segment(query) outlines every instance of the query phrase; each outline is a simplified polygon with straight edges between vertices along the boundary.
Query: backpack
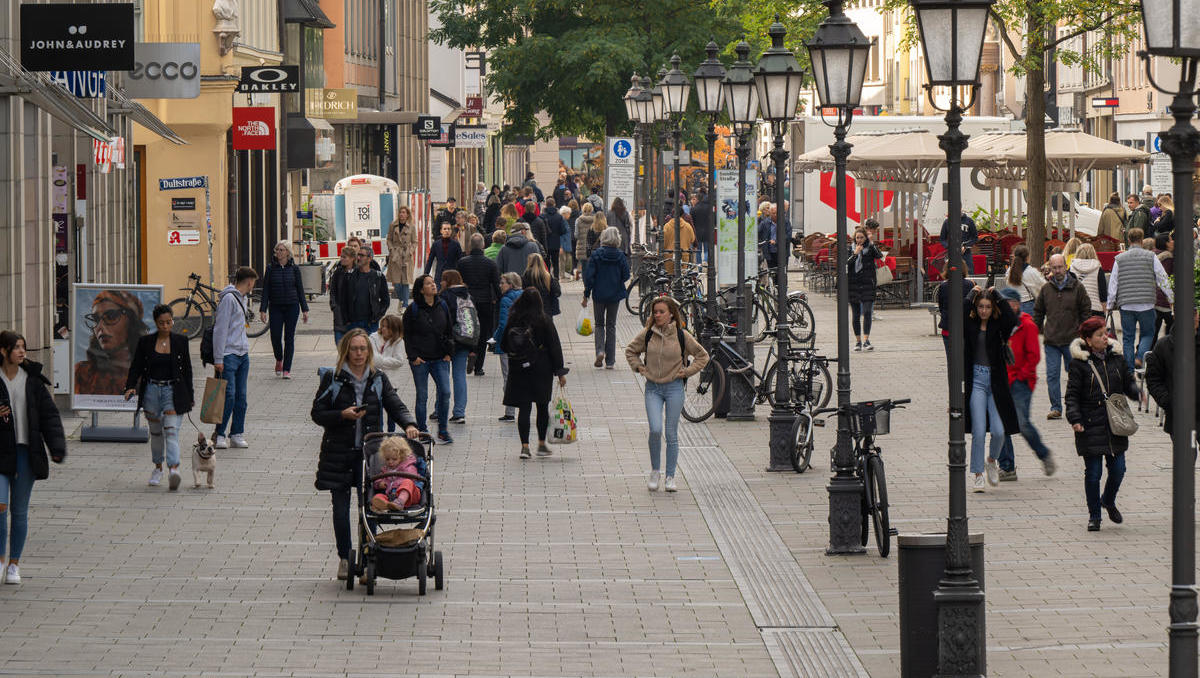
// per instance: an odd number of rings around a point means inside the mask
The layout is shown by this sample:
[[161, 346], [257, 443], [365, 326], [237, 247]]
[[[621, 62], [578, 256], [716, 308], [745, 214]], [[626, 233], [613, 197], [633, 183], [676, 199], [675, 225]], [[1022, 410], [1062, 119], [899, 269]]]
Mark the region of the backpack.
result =
[[452, 336], [455, 342], [468, 346], [475, 346], [478, 342], [480, 331], [478, 312], [473, 302], [469, 297], [457, 299], [456, 311], [451, 330]]
[[[686, 367], [690, 364], [689, 357], [685, 352], [686, 345], [684, 335], [684, 330], [680, 327], [677, 326], [677, 340], [680, 347], [683, 365]], [[646, 330], [644, 339], [644, 343], [647, 349], [653, 332], [653, 327]]]
[[[203, 330], [200, 347], [200, 356], [202, 361], [202, 365], [215, 365], [214, 344], [213, 332], [215, 325], [215, 315], [214, 322], [210, 324]], [[246, 314], [245, 306], [241, 300], [241, 296], [239, 292], [237, 300], [242, 310], [243, 318]]]
[[[323, 378], [327, 374], [331, 375], [331, 383], [318, 397], [318, 401], [328, 396], [331, 403], [335, 401], [340, 392], [342, 385], [333, 372], [334, 368], [326, 367], [320, 367], [318, 371], [319, 378]], [[382, 380], [378, 371], [369, 383], [368, 388], [375, 392], [379, 403], [383, 404]]]
[[532, 328], [525, 326], [517, 326], [508, 329], [508, 343], [504, 350], [509, 357], [510, 361], [515, 361], [523, 366], [532, 363], [536, 358], [538, 347], [534, 338]]

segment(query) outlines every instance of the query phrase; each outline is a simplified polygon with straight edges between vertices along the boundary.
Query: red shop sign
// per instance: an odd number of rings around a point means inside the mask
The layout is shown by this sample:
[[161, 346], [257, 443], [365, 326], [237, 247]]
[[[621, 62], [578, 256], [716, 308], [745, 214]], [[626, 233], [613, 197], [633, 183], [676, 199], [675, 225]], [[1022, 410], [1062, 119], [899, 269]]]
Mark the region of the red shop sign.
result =
[[275, 107], [234, 107], [232, 111], [232, 127], [233, 131], [232, 144], [234, 150], [272, 150], [276, 148]]

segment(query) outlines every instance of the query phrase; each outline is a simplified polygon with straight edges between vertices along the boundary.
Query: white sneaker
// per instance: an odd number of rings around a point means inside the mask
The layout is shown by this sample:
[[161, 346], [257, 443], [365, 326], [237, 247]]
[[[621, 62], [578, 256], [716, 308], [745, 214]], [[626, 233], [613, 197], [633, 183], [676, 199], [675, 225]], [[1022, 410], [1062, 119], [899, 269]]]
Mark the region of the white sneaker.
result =
[[160, 468], [156, 468], [152, 470], [148, 483], [151, 486], [156, 486], [160, 485], [164, 471]]
[[21, 577], [19, 571], [18, 564], [8, 564], [5, 570], [4, 584], [19, 585], [21, 582]]
[[659, 487], [660, 472], [651, 470], [647, 473], [647, 486], [649, 491], [657, 491]]
[[214, 441], [214, 449], [228, 449], [229, 446], [227, 437], [219, 435], [216, 435]]
[[986, 475], [986, 480], [988, 484], [994, 487], [998, 486], [999, 482], [999, 469], [997, 461], [993, 459], [987, 460], [985, 465]]
[[235, 434], [230, 437], [230, 443], [233, 448], [248, 448], [249, 446], [243, 435]]
[[176, 491], [181, 483], [181, 475], [177, 469], [170, 469], [168, 479], [169, 491]]
[[981, 493], [985, 492], [987, 484], [985, 479], [983, 475], [978, 475], [974, 477], [973, 492], [977, 493]]
[[677, 487], [676, 482], [674, 476], [666, 476], [664, 486], [665, 492], [677, 492]]

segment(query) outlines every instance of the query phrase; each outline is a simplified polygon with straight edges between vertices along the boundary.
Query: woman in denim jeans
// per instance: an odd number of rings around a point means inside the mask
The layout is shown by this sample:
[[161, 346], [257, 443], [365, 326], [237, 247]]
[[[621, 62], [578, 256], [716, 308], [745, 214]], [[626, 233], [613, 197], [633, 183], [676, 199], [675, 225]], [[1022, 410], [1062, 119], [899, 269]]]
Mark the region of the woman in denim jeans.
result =
[[[1018, 432], [1019, 424], [1008, 381], [1006, 350], [1008, 340], [1017, 324], [1017, 317], [1007, 302], [1003, 301], [993, 287], [984, 292], [976, 288], [968, 298], [964, 316], [964, 352], [966, 387], [969, 399], [966, 423], [972, 435], [970, 469], [974, 476], [974, 492], [984, 492], [987, 484], [994, 486], [999, 484], [999, 467], [997, 463], [1007, 432]], [[985, 463], [984, 454], [986, 435], [991, 430], [990, 450]]]
[[651, 315], [644, 332], [638, 334], [625, 350], [627, 360], [633, 370], [646, 378], [644, 397], [650, 431], [648, 437], [651, 465], [647, 478], [648, 489], [653, 492], [659, 488], [661, 438], [665, 435], [667, 445], [664, 489], [668, 492], [676, 491], [675, 472], [678, 453], [678, 425], [683, 404], [686, 379], [700, 371], [709, 362], [709, 355], [694, 337], [684, 329], [678, 303], [671, 297], [660, 297], [653, 303]]
[[157, 329], [156, 333], [144, 336], [139, 340], [127, 378], [125, 396], [126, 400], [138, 395], [138, 407], [144, 411], [149, 427], [153, 468], [148, 485], [157, 486], [162, 481], [164, 456], [169, 473], [168, 481], [171, 492], [177, 490], [181, 481], [179, 470], [180, 460], [179, 430], [183, 415], [190, 411], [194, 402], [192, 369], [187, 338], [180, 334], [172, 333], [173, 316], [169, 306], [160, 304], [153, 309], [153, 318]]

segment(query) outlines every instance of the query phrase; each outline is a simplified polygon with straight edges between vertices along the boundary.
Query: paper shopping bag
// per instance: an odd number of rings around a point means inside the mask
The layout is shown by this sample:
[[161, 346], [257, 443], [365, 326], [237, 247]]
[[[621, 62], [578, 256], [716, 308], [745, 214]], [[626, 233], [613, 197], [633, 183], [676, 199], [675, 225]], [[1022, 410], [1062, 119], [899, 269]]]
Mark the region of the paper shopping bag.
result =
[[202, 401], [200, 417], [202, 422], [210, 424], [220, 424], [223, 419], [225, 404], [225, 398], [227, 383], [225, 379], [207, 377]]

